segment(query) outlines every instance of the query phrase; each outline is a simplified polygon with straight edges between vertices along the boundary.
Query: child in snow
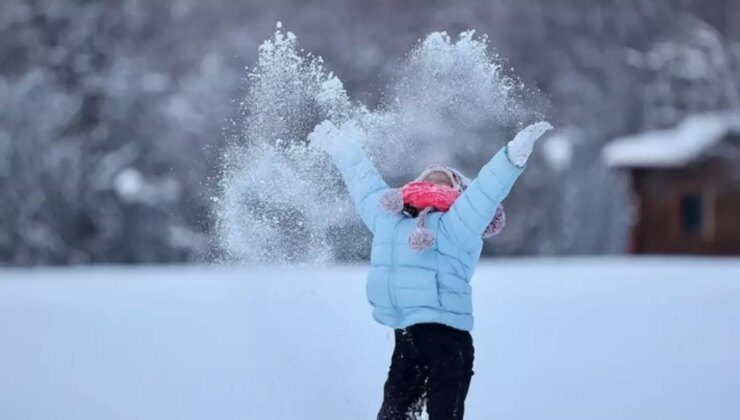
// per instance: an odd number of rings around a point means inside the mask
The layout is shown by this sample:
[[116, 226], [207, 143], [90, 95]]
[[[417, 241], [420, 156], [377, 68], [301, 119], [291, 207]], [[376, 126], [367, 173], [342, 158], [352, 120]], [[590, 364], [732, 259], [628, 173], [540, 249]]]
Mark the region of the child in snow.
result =
[[371, 268], [366, 285], [367, 297], [373, 308], [373, 317], [380, 323], [395, 329], [395, 347], [384, 391], [384, 399], [377, 419], [382, 420], [408, 419], [419, 413], [424, 402], [430, 420], [462, 419], [465, 399], [472, 375], [474, 349], [470, 332], [473, 326], [470, 280], [480, 257], [484, 238], [495, 234], [503, 227], [504, 217], [501, 203], [522, 171], [536, 141], [552, 127], [547, 121], [533, 124], [521, 131], [484, 166], [473, 182], [454, 169], [439, 165], [428, 168], [414, 181], [398, 189], [390, 189], [358, 145], [365, 132], [350, 120], [339, 127], [325, 120], [309, 135], [310, 144], [329, 153], [341, 173], [362, 220], [372, 233]]

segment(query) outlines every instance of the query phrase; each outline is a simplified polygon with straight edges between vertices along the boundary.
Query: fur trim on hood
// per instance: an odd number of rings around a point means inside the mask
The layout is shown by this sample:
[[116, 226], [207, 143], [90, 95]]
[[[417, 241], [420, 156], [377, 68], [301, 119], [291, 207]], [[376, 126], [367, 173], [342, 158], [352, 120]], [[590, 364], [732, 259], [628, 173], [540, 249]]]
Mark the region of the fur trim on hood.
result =
[[[397, 214], [404, 214], [409, 217], [415, 217], [417, 221], [417, 228], [409, 235], [409, 244], [411, 248], [419, 252], [424, 251], [432, 247], [434, 243], [434, 235], [426, 226], [425, 216], [431, 212], [441, 210], [434, 207], [416, 208], [405, 202], [403, 189], [411, 185], [416, 186], [426, 180], [429, 175], [436, 172], [445, 173], [448, 177], [454, 190], [463, 193], [472, 181], [460, 172], [447, 166], [436, 164], [427, 168], [412, 182], [399, 189], [392, 189], [386, 192], [381, 198], [381, 206], [388, 211]], [[491, 222], [482, 234], [483, 238], [488, 238], [499, 233], [505, 225], [505, 215], [503, 207], [499, 205]], [[430, 190], [430, 194], [434, 192]]]

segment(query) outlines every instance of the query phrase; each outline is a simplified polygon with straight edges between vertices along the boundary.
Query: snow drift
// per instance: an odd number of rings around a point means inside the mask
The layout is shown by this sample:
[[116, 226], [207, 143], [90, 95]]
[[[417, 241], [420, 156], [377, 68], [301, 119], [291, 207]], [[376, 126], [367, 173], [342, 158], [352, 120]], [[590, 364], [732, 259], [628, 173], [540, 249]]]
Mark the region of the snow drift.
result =
[[[338, 266], [301, 268], [107, 267], [70, 269], [0, 270], [0, 411], [3, 419], [109, 420], [222, 419], [239, 420], [373, 420], [379, 407], [393, 345], [393, 332], [372, 320], [364, 289], [365, 266]], [[475, 316], [475, 373], [467, 401], [466, 418], [533, 420], [737, 420], [740, 416], [740, 361], [737, 356], [740, 339], [740, 259], [617, 259], [503, 259], [481, 264], [473, 279]]]

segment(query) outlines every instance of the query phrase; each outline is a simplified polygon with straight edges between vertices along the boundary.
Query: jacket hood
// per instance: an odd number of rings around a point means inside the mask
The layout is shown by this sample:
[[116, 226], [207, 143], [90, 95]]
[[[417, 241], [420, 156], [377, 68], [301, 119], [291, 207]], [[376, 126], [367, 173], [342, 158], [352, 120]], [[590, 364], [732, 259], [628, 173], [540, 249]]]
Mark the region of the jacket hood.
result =
[[435, 164], [426, 168], [414, 181], [424, 181], [431, 173], [438, 172], [445, 173], [449, 178], [452, 184], [453, 188], [461, 192], [465, 190], [471, 182], [471, 180], [459, 171], [446, 165], [439, 164]]

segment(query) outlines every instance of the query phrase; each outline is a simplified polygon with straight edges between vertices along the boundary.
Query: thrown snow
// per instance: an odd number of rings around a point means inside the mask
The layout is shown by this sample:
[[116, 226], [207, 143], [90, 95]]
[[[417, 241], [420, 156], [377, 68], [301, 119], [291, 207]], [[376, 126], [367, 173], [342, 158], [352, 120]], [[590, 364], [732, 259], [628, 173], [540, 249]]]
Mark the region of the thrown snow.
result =
[[632, 136], [614, 140], [605, 146], [603, 153], [603, 157], [607, 165], [615, 167], [675, 167], [684, 166], [700, 156], [730, 134], [740, 134], [740, 114], [734, 113], [709, 113], [689, 116], [674, 128], [669, 129], [649, 131]]
[[346, 121], [354, 111], [340, 80], [324, 69], [321, 59], [299, 51], [295, 34], [280, 30], [280, 23], [273, 38], [260, 45], [257, 65], [248, 73], [249, 91], [242, 104], [241, 116], [238, 122], [238, 133], [225, 154], [220, 196], [215, 205], [219, 243], [229, 259], [238, 261], [283, 262], [319, 261], [331, 259], [330, 235], [333, 227], [346, 225], [353, 216], [348, 198], [333, 166], [327, 157], [307, 147], [306, 138], [316, 123], [328, 118], [338, 122]]
[[[0, 411], [2, 419], [116, 420], [141, 419], [328, 420], [373, 419], [378, 407], [392, 347], [392, 331], [373, 322], [364, 296], [365, 265], [303, 268], [109, 267], [72, 269], [0, 270]], [[730, 420], [740, 419], [740, 328], [740, 259], [619, 259], [499, 260], [482, 264], [474, 278], [476, 363], [466, 418], [526, 420], [693, 420], [697, 419]]]
[[494, 53], [486, 35], [478, 36], [472, 30], [463, 32], [456, 39], [445, 32], [431, 33], [414, 47], [398, 69], [395, 80], [388, 88], [386, 100], [380, 108], [365, 116], [364, 120], [370, 135], [370, 149], [385, 175], [413, 177], [434, 162], [453, 166], [484, 153], [494, 154], [495, 149], [511, 139], [501, 134], [516, 125], [542, 119], [532, 107], [530, 94], [516, 77], [505, 72], [502, 59]]
[[455, 39], [443, 32], [432, 33], [418, 43], [403, 61], [382, 105], [377, 110], [369, 110], [360, 103], [351, 101], [339, 77], [326, 70], [322, 59], [299, 48], [297, 37], [278, 24], [274, 36], [260, 46], [257, 64], [248, 74], [249, 91], [241, 103], [241, 116], [235, 123], [237, 133], [225, 155], [219, 198], [215, 202], [215, 213], [218, 220], [218, 241], [229, 260], [253, 262], [311, 262], [332, 260], [339, 242], [337, 231], [356, 221], [354, 208], [331, 161], [324, 155], [307, 147], [306, 138], [317, 123], [328, 118], [337, 125], [352, 119], [368, 132], [365, 148], [386, 178], [413, 177], [432, 162], [449, 164], [477, 158], [483, 153], [494, 154], [496, 147], [509, 139], [496, 136], [516, 125], [536, 118], [527, 105], [525, 90], [519, 81], [504, 73], [500, 59], [490, 52], [487, 38], [468, 30]]

